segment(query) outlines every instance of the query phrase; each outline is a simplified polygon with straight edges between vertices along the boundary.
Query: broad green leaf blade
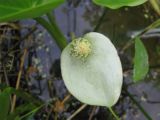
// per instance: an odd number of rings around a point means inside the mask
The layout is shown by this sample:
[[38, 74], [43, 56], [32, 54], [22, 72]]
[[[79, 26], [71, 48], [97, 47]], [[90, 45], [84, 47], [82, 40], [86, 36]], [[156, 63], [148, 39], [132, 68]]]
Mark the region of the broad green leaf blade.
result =
[[[61, 57], [61, 65], [62, 75], [66, 86], [73, 96], [74, 96], [79, 100], [84, 103], [92, 105], [106, 106], [109, 107], [113, 106], [117, 101], [119, 97], [121, 92], [122, 80], [122, 70], [121, 63], [116, 50], [115, 48], [109, 39], [103, 35], [99, 33], [93, 32], [87, 34], [82, 38], [76, 39], [79, 40], [84, 39], [88, 41], [91, 43], [91, 47], [92, 51], [89, 55], [89, 56], [84, 59], [80, 59], [74, 56], [73, 57], [71, 53], [73, 43], [70, 43], [63, 51]], [[88, 53], [84, 50], [90, 51], [91, 50], [87, 49], [88, 44], [85, 44], [86, 41], [85, 42], [79, 46], [81, 47], [75, 47], [75, 49], [82, 51], [86, 56], [87, 54]], [[79, 54], [74, 54], [76, 55], [80, 54], [78, 53]]]
[[10, 97], [7, 91], [4, 90], [4, 91], [0, 93], [0, 120], [5, 120], [8, 114], [10, 106]]
[[133, 78], [135, 82], [136, 82], [144, 78], [148, 72], [149, 69], [148, 56], [147, 52], [145, 47], [140, 39], [141, 38], [136, 38], [135, 41], [135, 52], [134, 63], [134, 67]]
[[63, 0], [0, 0], [0, 22], [3, 22], [17, 20], [29, 18], [34, 18], [42, 15], [47, 12], [51, 11], [51, 10], [59, 5], [65, 1]]
[[93, 1], [95, 4], [103, 6], [108, 7], [112, 9], [116, 9], [124, 6], [137, 6], [146, 2], [148, 0], [93, 0]]

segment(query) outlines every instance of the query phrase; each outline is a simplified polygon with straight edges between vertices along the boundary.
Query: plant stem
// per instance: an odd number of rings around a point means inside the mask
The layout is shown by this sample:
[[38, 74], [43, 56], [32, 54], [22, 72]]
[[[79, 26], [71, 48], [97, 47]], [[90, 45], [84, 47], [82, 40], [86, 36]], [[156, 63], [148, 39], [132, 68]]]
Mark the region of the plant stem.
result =
[[149, 1], [151, 4], [153, 8], [157, 13], [159, 16], [160, 14], [160, 10], [159, 1], [157, 0], [149, 0]]
[[116, 120], [120, 120], [120, 119], [112, 109], [111, 107], [107, 109], [109, 109], [109, 110], [115, 118]]
[[124, 86], [123, 88], [124, 90], [127, 94], [129, 97], [135, 104], [143, 114], [147, 119], [148, 120], [152, 120], [152, 118], [150, 116], [145, 110], [134, 98], [128, 91], [125, 85]]
[[80, 112], [88, 105], [86, 104], [84, 104], [74, 112], [67, 120], [70, 120], [74, 117]]
[[[17, 79], [16, 84], [16, 90], [19, 89], [20, 82], [22, 74], [23, 68], [24, 63], [27, 52], [27, 49], [25, 49], [20, 61], [20, 66]], [[16, 105], [16, 95], [13, 95], [13, 98], [11, 108], [11, 112], [13, 112]]]
[[107, 9], [104, 9], [102, 15], [98, 21], [98, 22], [95, 27], [93, 31], [95, 32], [98, 31], [98, 30], [100, 27], [105, 17]]
[[160, 19], [157, 20], [148, 26], [144, 29], [138, 34], [133, 38], [127, 42], [125, 46], [121, 49], [120, 53], [122, 53], [130, 47], [134, 42], [135, 38], [139, 37], [150, 30], [159, 26], [160, 26]]
[[24, 115], [19, 118], [22, 119], [34, 113], [35, 113], [45, 105], [46, 104], [42, 104], [42, 105], [36, 108]]
[[43, 18], [41, 17], [35, 18], [35, 20], [40, 24], [49, 32], [52, 37], [53, 39], [54, 37], [54, 39], [61, 50], [62, 50], [66, 47], [67, 43], [67, 42], [65, 38], [61, 32], [60, 31], [58, 27], [54, 21], [51, 22], [53, 23], [50, 23]]
[[65, 46], [66, 48], [67, 42], [67, 41], [65, 37], [59, 28], [55, 21], [55, 19], [52, 13], [53, 12], [50, 12], [46, 14], [48, 18], [49, 22], [50, 22], [54, 29], [54, 31], [60, 40], [61, 39], [62, 42], [63, 40], [62, 44], [63, 42], [63, 46], [62, 50]]
[[91, 114], [90, 112], [89, 119], [87, 120], [92, 120], [93, 117], [96, 111], [97, 107], [98, 106], [94, 106], [92, 109]]

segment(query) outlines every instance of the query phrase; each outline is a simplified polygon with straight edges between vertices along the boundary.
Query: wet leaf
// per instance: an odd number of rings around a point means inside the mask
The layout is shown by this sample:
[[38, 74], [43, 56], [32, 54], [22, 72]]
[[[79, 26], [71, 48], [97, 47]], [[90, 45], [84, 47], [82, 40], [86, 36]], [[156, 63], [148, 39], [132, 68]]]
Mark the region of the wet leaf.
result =
[[93, 1], [95, 4], [103, 6], [108, 7], [112, 9], [116, 9], [124, 6], [136, 6], [142, 4], [148, 0], [93, 0]]
[[136, 38], [135, 41], [135, 52], [134, 63], [134, 67], [133, 78], [135, 82], [136, 82], [143, 79], [146, 75], [147, 74], [149, 69], [148, 56], [147, 52], [145, 47], [140, 39], [141, 38]]
[[9, 21], [24, 19], [28, 18], [32, 18], [40, 16], [47, 12], [51, 11], [51, 10], [59, 5], [65, 1], [63, 0], [0, 0], [0, 22]]
[[79, 100], [84, 103], [92, 105], [106, 106], [109, 107], [114, 105], [117, 101], [120, 95], [122, 83], [122, 70], [121, 63], [119, 57], [115, 48], [109, 39], [100, 33], [92, 32], [87, 34], [82, 38], [79, 38], [70, 43], [63, 51], [61, 57], [61, 65], [62, 75], [66, 86], [73, 96], [74, 96]]

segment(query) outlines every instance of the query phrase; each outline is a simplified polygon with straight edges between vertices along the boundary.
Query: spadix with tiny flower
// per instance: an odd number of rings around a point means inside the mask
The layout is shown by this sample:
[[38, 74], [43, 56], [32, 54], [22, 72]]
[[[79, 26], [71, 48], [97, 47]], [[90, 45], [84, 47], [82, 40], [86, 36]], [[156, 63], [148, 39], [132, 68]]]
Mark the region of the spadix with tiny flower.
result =
[[105, 36], [99, 33], [93, 32], [86, 34], [82, 37], [74, 40], [63, 50], [61, 57], [61, 64], [62, 76], [66, 86], [71, 94], [77, 98], [79, 100], [84, 103], [91, 105], [105, 106], [110, 107], [114, 105], [117, 101], [119, 98], [121, 92], [122, 84], [122, 68], [120, 60], [116, 50], [114, 46], [109, 39]]

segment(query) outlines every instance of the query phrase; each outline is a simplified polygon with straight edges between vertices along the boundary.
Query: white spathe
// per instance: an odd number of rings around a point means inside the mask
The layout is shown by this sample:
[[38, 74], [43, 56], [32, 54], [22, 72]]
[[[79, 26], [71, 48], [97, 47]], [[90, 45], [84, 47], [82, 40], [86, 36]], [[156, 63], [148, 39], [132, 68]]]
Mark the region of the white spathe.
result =
[[68, 45], [63, 51], [61, 57], [61, 64], [62, 76], [64, 80], [66, 86], [72, 95], [82, 102], [91, 105], [95, 105], [111, 107], [112, 106], [116, 103], [119, 98], [121, 91], [123, 78], [122, 69], [121, 63], [118, 55], [116, 50], [114, 46], [109, 39], [105, 36], [99, 33], [94, 32], [90, 32], [90, 33], [84, 35], [83, 39], [84, 38], [90, 41], [92, 50], [90, 55], [84, 60], [71, 56], [71, 44]]

